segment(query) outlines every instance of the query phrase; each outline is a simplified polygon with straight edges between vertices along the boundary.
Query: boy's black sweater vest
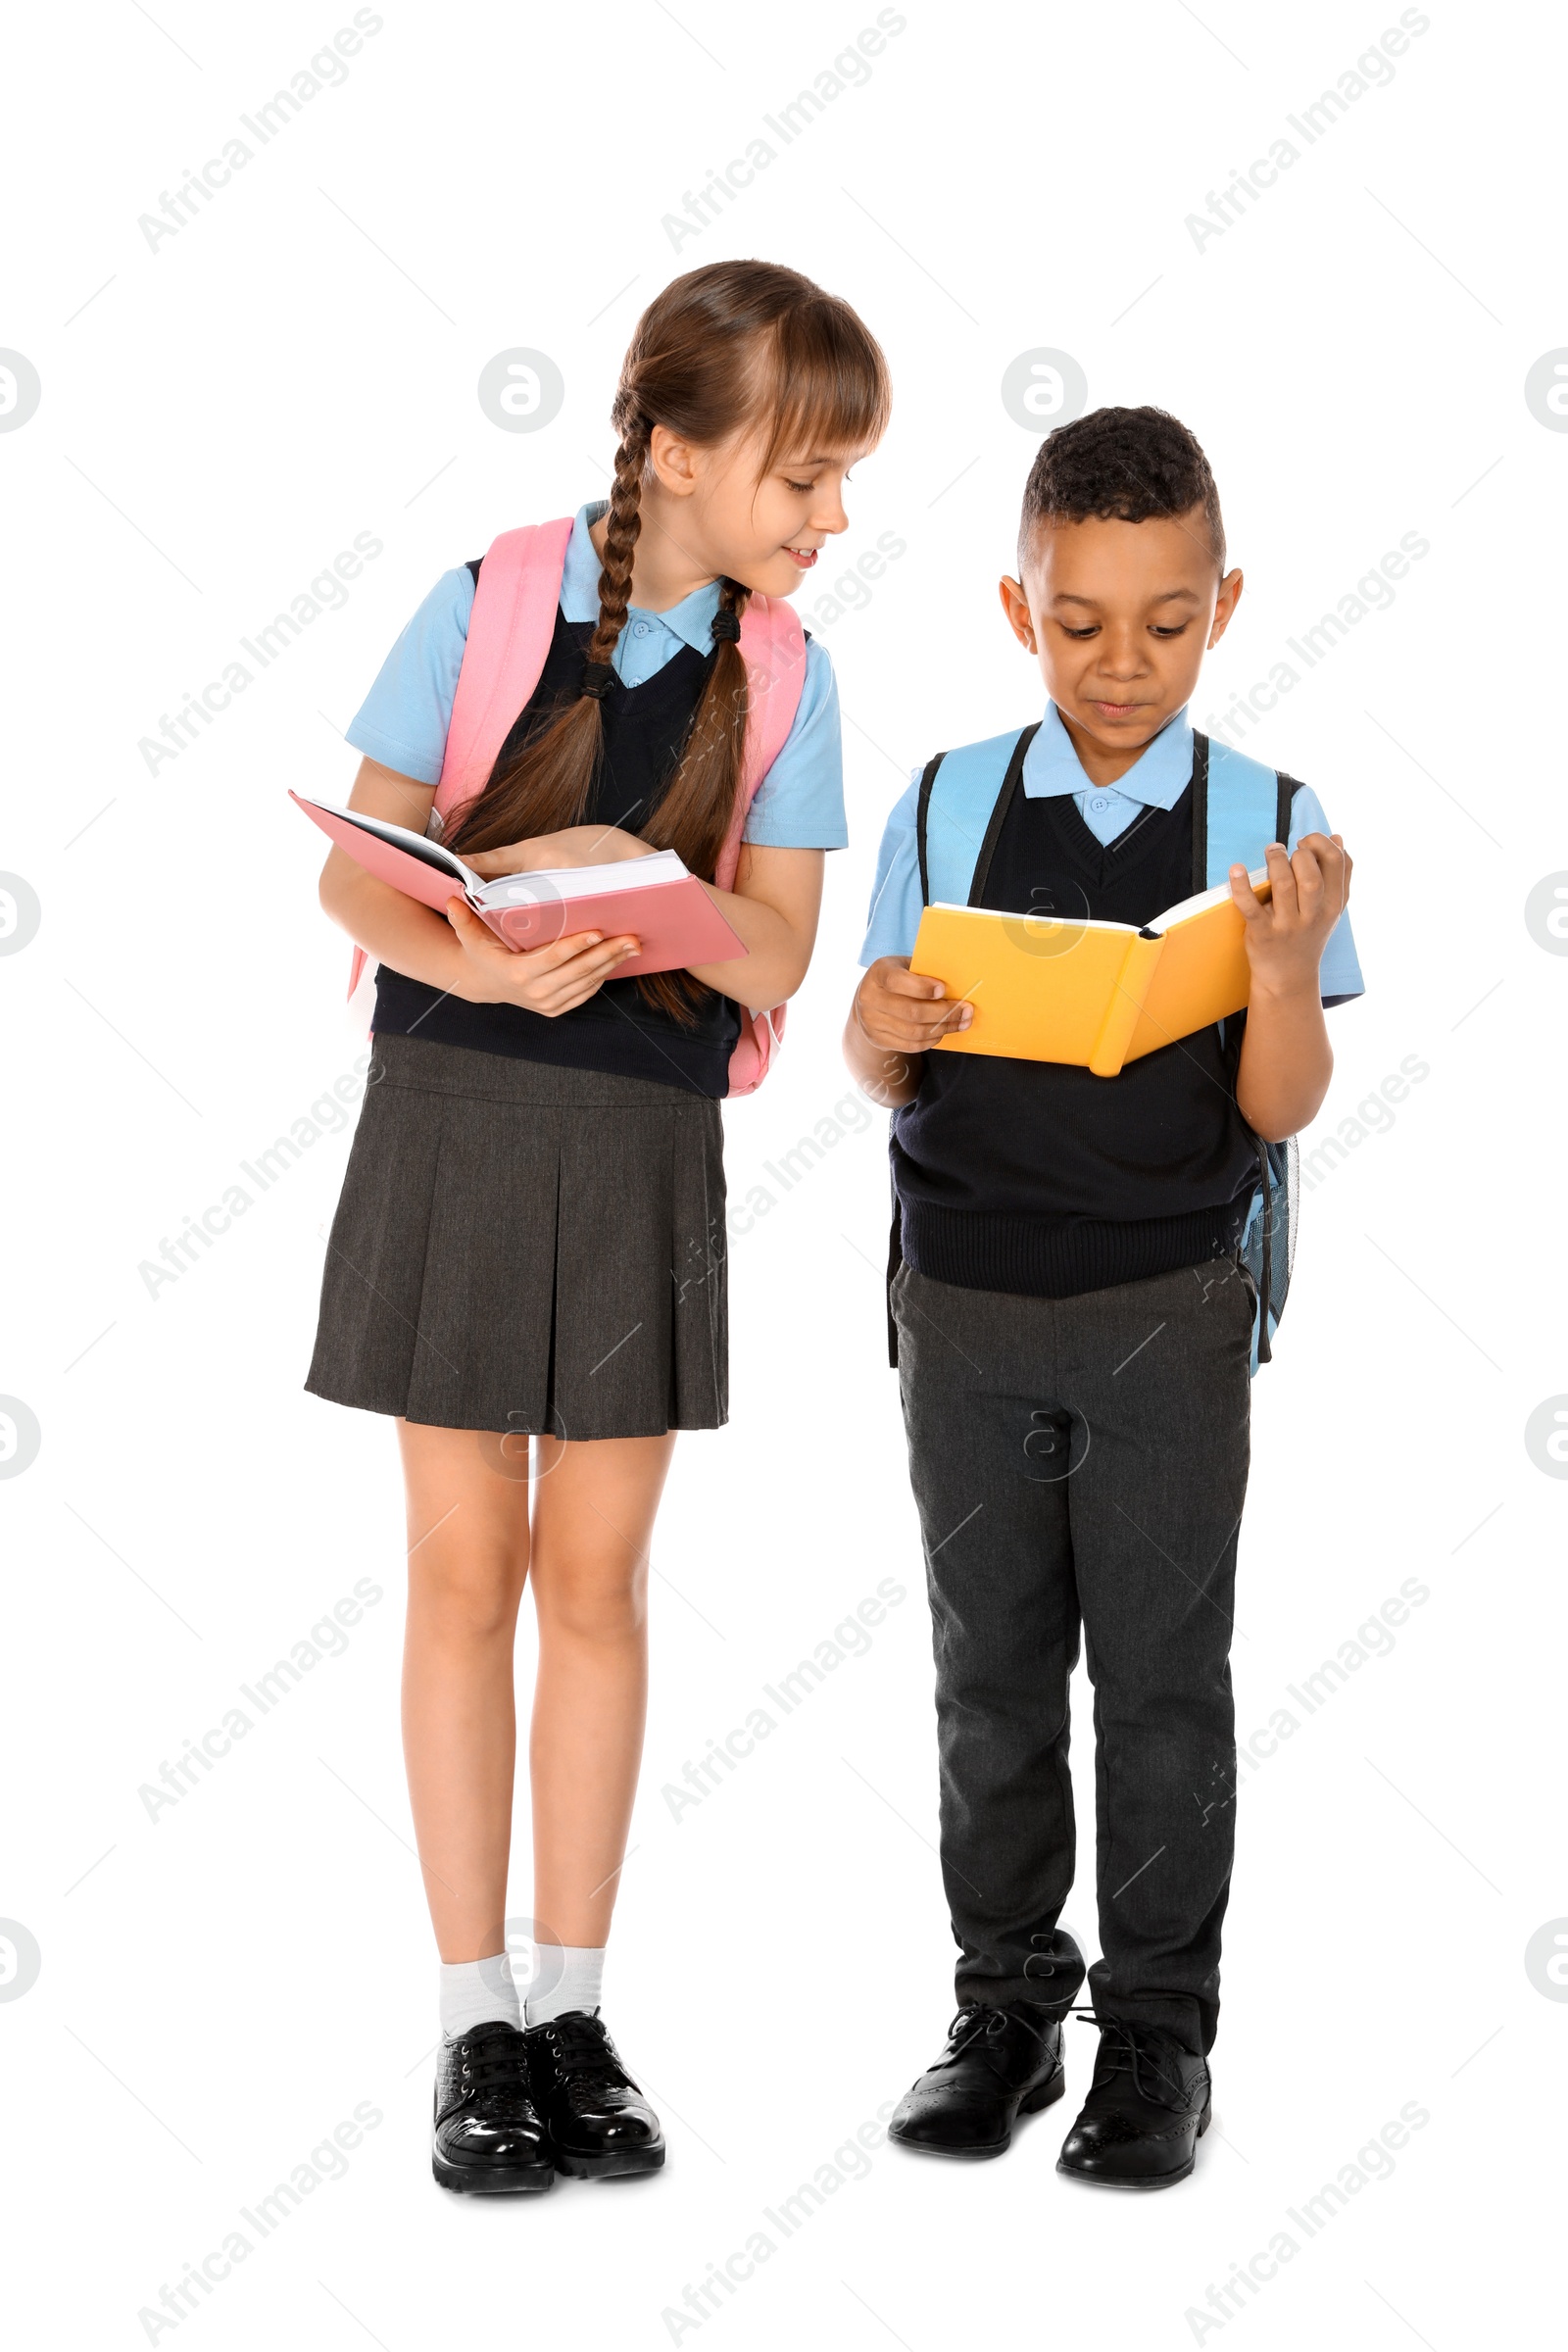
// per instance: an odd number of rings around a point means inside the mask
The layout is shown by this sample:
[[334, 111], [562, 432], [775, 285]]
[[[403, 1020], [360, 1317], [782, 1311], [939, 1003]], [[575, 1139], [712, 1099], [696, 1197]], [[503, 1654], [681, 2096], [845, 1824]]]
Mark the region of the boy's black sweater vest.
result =
[[[611, 980], [583, 1004], [555, 1018], [508, 1004], [476, 1004], [442, 993], [384, 965], [378, 971], [373, 1030], [563, 1065], [642, 1078], [717, 1099], [726, 1093], [729, 1056], [739, 1035], [739, 1012], [730, 999], [704, 990], [688, 1027], [649, 1004], [633, 980]], [[708, 674], [710, 658], [685, 646], [653, 676], [633, 689], [615, 681], [601, 706], [605, 753], [582, 821], [640, 832], [666, 791]], [[558, 609], [552, 644], [537, 689], [515, 721], [497, 760], [498, 768], [580, 688], [582, 663], [594, 624], [568, 622]]]
[[[1235, 1103], [1235, 1071], [1242, 1022], [1189, 1036], [1103, 1079], [1081, 1067], [948, 1052], [929, 1054], [918, 1095], [894, 1114], [891, 1150], [902, 1254], [920, 1274], [960, 1287], [1064, 1298], [1202, 1262], [1234, 1248], [1256, 1176], [1256, 1152]], [[1015, 790], [976, 904], [994, 909], [1144, 924], [1191, 893], [1193, 860], [1192, 784], [1171, 810], [1146, 809], [1108, 847], [1098, 842], [1068, 795], [1035, 799]]]

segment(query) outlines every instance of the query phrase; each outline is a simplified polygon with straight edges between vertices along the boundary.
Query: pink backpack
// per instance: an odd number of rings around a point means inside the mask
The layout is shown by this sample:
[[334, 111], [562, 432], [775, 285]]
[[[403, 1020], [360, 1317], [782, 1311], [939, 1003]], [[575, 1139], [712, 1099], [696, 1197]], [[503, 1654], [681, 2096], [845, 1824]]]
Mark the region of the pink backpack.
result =
[[[484, 787], [506, 738], [538, 685], [552, 642], [572, 518], [504, 532], [492, 545], [480, 569], [432, 813], [441, 819]], [[733, 890], [743, 832], [753, 798], [791, 732], [804, 683], [806, 645], [801, 621], [787, 601], [753, 594], [742, 615], [740, 650], [748, 671], [749, 710], [743, 773], [730, 827], [716, 863], [714, 882], [720, 889]], [[729, 1065], [729, 1096], [749, 1094], [760, 1085], [783, 1034], [786, 1006], [741, 1011], [742, 1029]], [[357, 948], [349, 992], [353, 996], [367, 957]]]

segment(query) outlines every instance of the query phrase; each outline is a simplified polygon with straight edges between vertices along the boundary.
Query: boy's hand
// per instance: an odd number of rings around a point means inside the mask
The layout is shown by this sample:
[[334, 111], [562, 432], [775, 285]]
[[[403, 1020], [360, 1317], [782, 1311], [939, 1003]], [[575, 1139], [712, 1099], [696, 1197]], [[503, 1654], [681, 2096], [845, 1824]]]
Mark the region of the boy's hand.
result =
[[1318, 968], [1327, 940], [1348, 901], [1352, 864], [1339, 834], [1330, 837], [1317, 832], [1303, 836], [1292, 858], [1279, 843], [1270, 844], [1265, 855], [1272, 895], [1268, 903], [1258, 900], [1241, 864], [1230, 867], [1230, 892], [1246, 922], [1245, 937], [1253, 994], [1317, 993]]
[[908, 957], [879, 957], [866, 971], [854, 1000], [854, 1017], [866, 1038], [879, 1049], [907, 1054], [927, 1052], [946, 1034], [967, 1029], [973, 1018], [973, 1007], [966, 1000], [951, 1001], [941, 981], [911, 974]]
[[554, 1018], [587, 1001], [625, 959], [636, 955], [641, 945], [635, 936], [624, 935], [607, 939], [597, 932], [575, 933], [537, 950], [520, 952], [509, 949], [471, 909], [464, 899], [453, 897], [445, 911], [465, 956], [464, 982], [454, 992], [469, 1002], [513, 1004]]

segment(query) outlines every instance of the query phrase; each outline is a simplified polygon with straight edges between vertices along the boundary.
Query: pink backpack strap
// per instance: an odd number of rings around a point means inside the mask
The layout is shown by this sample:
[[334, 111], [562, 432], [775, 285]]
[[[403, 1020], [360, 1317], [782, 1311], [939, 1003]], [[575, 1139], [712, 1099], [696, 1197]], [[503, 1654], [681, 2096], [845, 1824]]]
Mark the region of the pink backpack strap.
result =
[[[573, 527], [572, 516], [507, 531], [496, 539], [481, 563], [432, 812], [443, 821], [455, 807], [482, 789], [511, 728], [537, 687], [553, 639], [566, 551]], [[348, 994], [352, 1000], [368, 962], [365, 950], [355, 947]]]
[[[733, 890], [745, 824], [758, 789], [788, 739], [797, 714], [806, 674], [807, 648], [804, 628], [789, 602], [753, 594], [742, 616], [740, 649], [748, 670], [749, 713], [742, 786], [728, 834], [715, 865], [714, 880], [718, 888]], [[752, 1093], [760, 1085], [784, 1031], [785, 1007], [742, 1009], [742, 1033], [730, 1058], [728, 1092], [732, 1096]]]
[[538, 685], [552, 642], [572, 517], [508, 531], [495, 540], [481, 564], [447, 738], [442, 771], [433, 806], [443, 820], [458, 804], [481, 791], [514, 723]]

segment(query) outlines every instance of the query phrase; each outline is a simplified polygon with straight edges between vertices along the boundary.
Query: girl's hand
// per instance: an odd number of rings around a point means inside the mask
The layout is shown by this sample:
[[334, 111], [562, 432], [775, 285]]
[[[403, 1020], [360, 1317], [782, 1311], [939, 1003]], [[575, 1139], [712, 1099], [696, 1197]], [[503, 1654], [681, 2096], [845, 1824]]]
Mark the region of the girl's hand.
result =
[[507, 948], [462, 898], [454, 897], [444, 910], [465, 956], [464, 981], [452, 992], [469, 1002], [511, 1004], [556, 1018], [588, 1000], [621, 963], [638, 953], [640, 942], [631, 934], [606, 939], [598, 932], [575, 933], [535, 951], [517, 952]]
[[1253, 994], [1287, 995], [1304, 992], [1316, 997], [1319, 965], [1326, 943], [1348, 901], [1352, 864], [1339, 834], [1329, 837], [1316, 831], [1303, 837], [1292, 858], [1280, 843], [1269, 844], [1265, 858], [1272, 889], [1269, 903], [1258, 900], [1240, 863], [1231, 867], [1229, 878], [1232, 899], [1242, 912]]
[[910, 974], [908, 957], [879, 957], [866, 971], [854, 1000], [854, 1017], [865, 1037], [877, 1048], [903, 1054], [924, 1053], [950, 1032], [967, 1029], [974, 1015], [968, 1001], [948, 1001], [944, 984], [938, 980]]
[[653, 855], [652, 845], [617, 827], [584, 825], [565, 829], [497, 849], [466, 856], [465, 862], [486, 879], [523, 872], [616, 862]]

